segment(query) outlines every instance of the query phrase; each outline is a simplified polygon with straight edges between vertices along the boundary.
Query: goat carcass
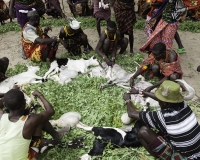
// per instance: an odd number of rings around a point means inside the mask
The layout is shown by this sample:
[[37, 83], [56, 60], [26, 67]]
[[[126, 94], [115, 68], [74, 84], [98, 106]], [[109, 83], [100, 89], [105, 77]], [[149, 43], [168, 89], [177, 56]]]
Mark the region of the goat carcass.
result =
[[124, 88], [130, 88], [126, 86], [130, 85], [127, 83], [129, 80], [131, 76], [133, 76], [134, 72], [133, 74], [130, 74], [123, 69], [120, 65], [116, 64], [113, 65], [113, 67], [109, 66], [104, 62], [99, 66], [95, 67], [90, 70], [90, 76], [100, 76], [106, 78], [108, 78], [108, 80], [106, 84], [102, 84], [100, 87], [100, 89], [106, 88], [106, 87], [114, 85], [117, 85]]
[[55, 74], [55, 75], [49, 77], [48, 75], [49, 79], [50, 79], [61, 84], [65, 84], [71, 82], [73, 78], [77, 77], [78, 76], [78, 72], [73, 70], [67, 70], [69, 69], [65, 66], [61, 66], [61, 68], [59, 68], [60, 73], [58, 74], [60, 75]]
[[106, 84], [103, 84], [99, 87], [102, 89], [109, 86], [116, 85], [117, 85], [124, 88], [130, 88], [125, 86], [129, 85], [130, 84], [127, 84], [127, 83], [133, 75], [134, 74], [131, 74], [125, 71], [120, 65], [116, 64], [115, 63], [113, 67], [111, 67], [109, 66], [107, 70], [106, 78], [108, 78], [109, 79]]
[[[140, 94], [131, 94], [131, 99], [134, 103], [135, 104], [140, 104], [142, 106], [146, 106], [148, 102], [149, 104], [149, 106], [152, 107], [157, 107], [158, 110], [159, 106], [158, 101], [155, 100], [149, 97], [146, 97], [146, 98], [142, 96], [144, 95]], [[141, 80], [137, 81], [134, 86], [134, 88], [141, 91], [144, 90], [149, 87], [153, 85], [152, 83], [151, 85], [151, 83], [144, 80], [144, 78], [141, 78]], [[154, 93], [156, 89], [156, 88], [151, 91], [152, 92]]]
[[[62, 70], [58, 69], [62, 66], [64, 66], [64, 68], [68, 68], [66, 69], [70, 70], [65, 72], [73, 71], [84, 73], [86, 73], [89, 66], [93, 65], [95, 66], [99, 65], [99, 64], [98, 60], [93, 57], [95, 56], [93, 56], [88, 60], [84, 60], [82, 57], [80, 60], [64, 59], [58, 59], [52, 62], [50, 66], [50, 68], [45, 74], [43, 78], [45, 79], [50, 77], [50, 75], [53, 75], [59, 72], [60, 71]], [[72, 73], [75, 74], [75, 73], [76, 72]]]
[[[184, 100], [189, 101], [187, 100], [191, 100], [194, 97], [195, 93], [194, 89], [182, 79], [178, 79], [174, 81], [176, 81], [176, 82], [180, 84], [180, 85], [183, 89], [180, 90], [180, 93], [184, 96]], [[131, 96], [131, 100], [136, 104], [138, 103], [142, 105], [143, 106], [147, 105], [148, 102], [150, 106], [150, 107], [159, 107], [158, 101], [155, 100], [149, 97], [145, 98], [140, 94], [132, 94]], [[140, 81], [136, 83], [135, 83], [134, 87], [139, 90], [144, 90], [148, 87], [152, 86], [152, 84], [143, 80]], [[155, 92], [156, 88], [155, 88], [150, 92]], [[156, 108], [158, 109], [160, 108]]]
[[[139, 129], [144, 125], [141, 121], [137, 121], [135, 124], [135, 126], [128, 132], [126, 132], [118, 128], [108, 127], [90, 127], [85, 125], [80, 122], [77, 125], [78, 128], [81, 128], [87, 131], [90, 131], [94, 133], [95, 139], [93, 143], [93, 148], [86, 154], [85, 154], [78, 159], [83, 160], [89, 160], [91, 157], [92, 156], [102, 155], [104, 150], [108, 143], [114, 144], [114, 147], [138, 147], [142, 146], [139, 140], [138, 135]], [[102, 137], [100, 138], [97, 137]]]
[[58, 119], [56, 120], [50, 120], [50, 122], [54, 128], [55, 127], [63, 128], [66, 127], [72, 127], [76, 126], [79, 122], [81, 118], [81, 115], [77, 112], [68, 112], [64, 114]]
[[43, 78], [41, 76], [37, 76], [36, 73], [36, 72], [40, 70], [39, 66], [30, 66], [26, 65], [28, 69], [27, 71], [13, 76], [6, 79], [0, 83], [0, 91], [5, 93], [6, 92], [10, 90], [15, 85], [21, 86], [21, 85], [37, 83], [42, 83]]
[[82, 58], [79, 60], [73, 60], [69, 59], [67, 65], [66, 65], [69, 70], [74, 70], [78, 72], [85, 73], [87, 73], [88, 67], [94, 65], [92, 66], [96, 66], [100, 64], [99, 63], [96, 58], [95, 59], [93, 55], [89, 60], [85, 60]]

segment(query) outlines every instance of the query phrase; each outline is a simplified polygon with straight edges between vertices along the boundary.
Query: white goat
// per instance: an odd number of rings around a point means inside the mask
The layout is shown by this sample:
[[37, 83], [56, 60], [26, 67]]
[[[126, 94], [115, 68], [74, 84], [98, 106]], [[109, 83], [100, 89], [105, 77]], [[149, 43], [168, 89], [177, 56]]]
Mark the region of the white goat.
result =
[[98, 66], [99, 64], [98, 60], [92, 56], [89, 60], [85, 60], [82, 58], [79, 60], [73, 60], [69, 59], [67, 65], [66, 65], [69, 70], [74, 70], [78, 72], [85, 73], [87, 73], [88, 69], [88, 67], [93, 65], [94, 66]]
[[66, 83], [65, 84], [72, 81], [72, 79], [78, 76], [78, 72], [74, 70], [70, 70], [67, 68], [65, 68], [61, 67], [60, 70], [59, 79], [60, 77], [60, 83], [62, 84]]
[[[108, 78], [108, 79], [107, 83], [100, 86], [100, 89], [102, 89], [109, 86], [117, 84], [115, 85], [128, 89], [130, 89], [128, 81], [129, 81], [130, 77], [132, 77], [134, 74], [135, 73], [131, 74], [127, 73], [122, 67], [117, 64], [115, 64], [112, 68], [107, 66], [105, 62], [104, 62], [99, 66], [95, 67], [91, 69], [89, 74], [90, 74], [91, 77], [96, 76], [100, 77]], [[145, 98], [141, 95], [133, 95], [132, 93], [131, 97], [133, 102], [137, 104], [138, 103], [142, 105], [143, 106], [145, 106], [148, 101], [150, 104], [150, 106], [159, 107], [158, 102], [149, 97]], [[134, 87], [137, 89], [142, 90], [146, 89], [148, 87], [154, 85], [150, 83], [145, 81], [143, 76], [139, 75], [138, 78], [141, 79], [139, 82], [136, 82]]]
[[[105, 88], [109, 86], [116, 85], [130, 90], [129, 83], [127, 83], [134, 74], [134, 73], [131, 74], [125, 71], [120, 65], [116, 64], [112, 67], [108, 66], [107, 65], [104, 61], [100, 66], [95, 67], [91, 69], [89, 73], [91, 77], [95, 76], [100, 77], [108, 78], [108, 79], [107, 83], [101, 85], [100, 88], [101, 89]], [[140, 75], [139, 74], [138, 78], [144, 79], [144, 77]]]
[[125, 86], [129, 85], [126, 83], [129, 81], [130, 77], [132, 77], [134, 73], [132, 74], [130, 74], [123, 69], [122, 67], [115, 63], [113, 67], [107, 66], [105, 62], [104, 61], [101, 65], [91, 69], [90, 74], [90, 76], [101, 76], [105, 78], [108, 78], [108, 80], [106, 84], [103, 84], [100, 86], [100, 90], [101, 89], [105, 88], [109, 86], [116, 85], [120, 86], [124, 88], [130, 88]]
[[58, 64], [56, 60], [54, 60], [50, 65], [50, 67], [48, 71], [47, 71], [43, 77], [44, 79], [48, 79], [47, 78], [51, 76], [49, 75], [53, 75], [57, 73], [58, 73], [59, 69], [59, 68]]
[[[57, 61], [53, 61], [50, 66], [50, 68], [45, 74], [43, 78], [46, 79], [46, 78], [50, 78], [51, 74], [52, 76], [53, 74], [52, 79], [57, 81], [61, 83], [61, 84], [66, 83], [71, 81], [71, 78], [75, 78], [78, 74], [78, 72], [85, 73], [87, 72], [89, 66], [93, 65], [95, 66], [99, 65], [99, 62], [92, 56], [89, 60], [85, 60], [82, 58], [79, 60], [74, 60], [68, 59], [67, 63], [60, 69], [58, 64]], [[55, 74], [59, 72], [59, 71], [61, 72], [58, 78]]]
[[19, 74], [13, 76], [6, 79], [0, 83], [0, 92], [4, 92], [4, 93], [8, 91], [13, 88], [14, 85], [23, 86], [21, 85], [29, 84], [38, 83], [42, 83], [42, 79], [44, 79], [40, 76], [38, 76], [37, 77], [36, 72], [40, 70], [39, 66], [30, 66], [26, 65], [28, 69], [26, 72], [23, 72]]
[[55, 127], [63, 128], [66, 127], [64, 128], [72, 127], [76, 126], [79, 122], [81, 118], [81, 115], [77, 112], [68, 112], [64, 114], [58, 119], [56, 120], [50, 120], [50, 122], [54, 128]]

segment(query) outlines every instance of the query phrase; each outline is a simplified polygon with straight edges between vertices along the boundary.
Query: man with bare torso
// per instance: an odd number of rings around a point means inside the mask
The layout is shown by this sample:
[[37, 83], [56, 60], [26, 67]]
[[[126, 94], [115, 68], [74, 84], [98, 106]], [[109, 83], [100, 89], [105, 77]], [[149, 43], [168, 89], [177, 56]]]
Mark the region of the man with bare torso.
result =
[[[116, 57], [117, 49], [117, 47], [120, 47], [121, 49], [119, 53], [120, 54], [121, 54], [126, 50], [128, 43], [128, 39], [126, 38], [121, 38], [120, 40], [120, 33], [116, 26], [115, 22], [111, 21], [107, 23], [107, 29], [101, 33], [99, 42], [98, 43], [96, 49], [97, 54], [102, 57], [107, 64], [109, 66], [110, 66], [114, 65]], [[109, 58], [110, 57], [112, 58]]]

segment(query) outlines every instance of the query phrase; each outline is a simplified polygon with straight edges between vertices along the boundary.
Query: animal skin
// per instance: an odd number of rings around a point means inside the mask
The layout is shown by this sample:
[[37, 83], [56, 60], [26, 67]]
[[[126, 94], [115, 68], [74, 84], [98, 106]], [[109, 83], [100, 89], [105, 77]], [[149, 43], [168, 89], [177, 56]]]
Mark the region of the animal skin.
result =
[[133, 147], [133, 148], [142, 146], [139, 140], [138, 135], [139, 129], [144, 125], [141, 121], [137, 121], [131, 131], [127, 132], [117, 128], [107, 127], [90, 127], [85, 125], [80, 122], [77, 125], [78, 128], [81, 128], [87, 131], [91, 131], [94, 134], [95, 138], [94, 142], [93, 143], [93, 148], [86, 154], [85, 154], [78, 159], [83, 160], [88, 160], [93, 156], [95, 156], [102, 155], [104, 150], [108, 143], [112, 143], [114, 148], [123, 147]]

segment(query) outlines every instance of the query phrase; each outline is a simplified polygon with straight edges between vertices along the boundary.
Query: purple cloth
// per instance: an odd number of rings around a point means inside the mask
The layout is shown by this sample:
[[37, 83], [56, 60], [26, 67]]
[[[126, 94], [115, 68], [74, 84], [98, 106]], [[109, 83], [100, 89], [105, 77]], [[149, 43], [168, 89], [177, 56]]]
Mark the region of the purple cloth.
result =
[[162, 4], [159, 8], [156, 13], [154, 13], [151, 17], [151, 19], [156, 18], [160, 15], [161, 15], [166, 6], [168, 2], [168, 0], [164, 0]]
[[28, 10], [28, 11], [32, 10], [33, 7], [35, 9], [36, 8], [35, 5], [29, 6], [19, 4], [15, 3], [15, 9], [17, 20], [17, 21], [20, 25], [22, 29], [24, 26], [28, 21], [27, 13], [22, 13], [18, 11], [20, 10]]

